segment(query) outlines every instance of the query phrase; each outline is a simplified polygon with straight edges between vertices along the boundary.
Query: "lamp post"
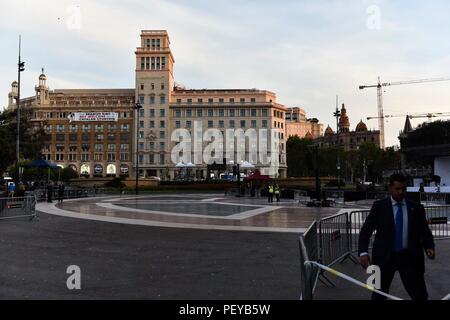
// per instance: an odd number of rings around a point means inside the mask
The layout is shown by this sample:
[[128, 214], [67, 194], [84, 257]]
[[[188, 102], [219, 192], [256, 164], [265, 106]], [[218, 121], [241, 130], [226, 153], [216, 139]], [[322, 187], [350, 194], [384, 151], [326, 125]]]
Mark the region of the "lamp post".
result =
[[338, 190], [340, 190], [340, 149], [339, 130], [339, 118], [341, 117], [341, 113], [339, 109], [338, 108], [338, 96], [336, 96], [336, 110], [333, 114], [333, 115], [336, 119], [336, 125], [337, 145], [337, 176], [338, 186]]
[[139, 192], [138, 188], [139, 186], [139, 144], [140, 114], [140, 109], [142, 109], [142, 105], [138, 102], [136, 102], [134, 106], [135, 109], [137, 114], [136, 119], [137, 119], [136, 132], [136, 165], [135, 184], [135, 192], [137, 196]]
[[[18, 67], [18, 88], [16, 102], [16, 107], [17, 111], [16, 115], [17, 115], [16, 121], [17, 123], [16, 144], [16, 163], [17, 169], [19, 165], [20, 155], [20, 87], [21, 79], [20, 75], [25, 69], [25, 62], [21, 61], [21, 37], [19, 34], [19, 46]], [[19, 168], [18, 170], [17, 175], [18, 183], [21, 180]]]

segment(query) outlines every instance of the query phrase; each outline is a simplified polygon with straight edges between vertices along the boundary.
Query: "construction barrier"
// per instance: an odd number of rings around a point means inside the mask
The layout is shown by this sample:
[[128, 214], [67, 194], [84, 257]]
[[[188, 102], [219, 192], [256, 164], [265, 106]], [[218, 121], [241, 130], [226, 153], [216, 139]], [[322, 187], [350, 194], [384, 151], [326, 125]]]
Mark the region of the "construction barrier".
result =
[[350, 250], [349, 234], [348, 230], [349, 226], [349, 217], [347, 213], [343, 213], [320, 220], [319, 225], [319, 234], [320, 252], [319, 259], [324, 264], [330, 266], [339, 261], [341, 261], [350, 255]]
[[301, 274], [301, 289], [300, 300], [312, 300], [313, 296], [314, 289], [316, 285], [318, 277], [318, 272], [314, 272], [314, 270], [310, 265], [306, 264], [307, 261], [314, 260], [318, 259], [318, 249], [317, 226], [317, 222], [314, 222], [308, 229], [308, 230], [299, 237], [300, 264], [301, 268], [300, 272]]
[[0, 220], [10, 219], [15, 218], [26, 217], [31, 220], [38, 217], [35, 209], [37, 201], [35, 195], [27, 195], [23, 197], [16, 197], [0, 198]]

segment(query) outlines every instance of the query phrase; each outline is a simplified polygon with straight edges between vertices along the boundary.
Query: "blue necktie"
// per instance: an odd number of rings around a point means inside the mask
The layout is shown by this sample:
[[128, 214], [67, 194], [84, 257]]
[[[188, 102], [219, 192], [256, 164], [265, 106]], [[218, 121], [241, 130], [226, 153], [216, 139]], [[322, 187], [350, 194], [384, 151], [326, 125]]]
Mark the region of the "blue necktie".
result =
[[395, 235], [394, 250], [395, 252], [399, 252], [403, 247], [403, 218], [402, 203], [395, 203], [398, 208], [395, 221]]

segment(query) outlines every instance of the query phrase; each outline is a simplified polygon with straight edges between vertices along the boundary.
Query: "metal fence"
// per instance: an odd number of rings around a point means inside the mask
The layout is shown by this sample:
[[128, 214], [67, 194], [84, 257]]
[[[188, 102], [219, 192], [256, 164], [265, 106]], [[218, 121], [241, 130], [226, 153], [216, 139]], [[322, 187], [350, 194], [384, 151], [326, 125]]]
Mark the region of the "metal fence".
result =
[[301, 289], [300, 300], [313, 300], [313, 295], [314, 289], [316, 285], [319, 274], [317, 269], [306, 263], [306, 262], [311, 261], [316, 261], [318, 258], [319, 249], [318, 251], [318, 244], [317, 223], [315, 220], [314, 223], [310, 226], [306, 232], [299, 236], [300, 265], [301, 269], [300, 271], [301, 277]]
[[35, 209], [37, 201], [35, 195], [28, 195], [23, 197], [16, 197], [0, 198], [0, 220], [16, 218], [27, 217], [31, 220], [38, 217]]
[[348, 228], [349, 224], [349, 217], [347, 213], [345, 213], [322, 219], [319, 223], [320, 260], [324, 265], [330, 266], [339, 261], [349, 256], [349, 248], [350, 248]]
[[[64, 191], [64, 199], [71, 199], [89, 197], [94, 197], [100, 195], [108, 194], [108, 190], [105, 188], [66, 188]], [[37, 189], [28, 193], [36, 195], [37, 201], [46, 201], [48, 197], [48, 189]], [[58, 189], [54, 188], [52, 192], [52, 200], [58, 199]]]
[[431, 207], [425, 207], [426, 217], [427, 221], [435, 239], [443, 239], [450, 238], [450, 226], [449, 222], [450, 214], [450, 206], [435, 206]]

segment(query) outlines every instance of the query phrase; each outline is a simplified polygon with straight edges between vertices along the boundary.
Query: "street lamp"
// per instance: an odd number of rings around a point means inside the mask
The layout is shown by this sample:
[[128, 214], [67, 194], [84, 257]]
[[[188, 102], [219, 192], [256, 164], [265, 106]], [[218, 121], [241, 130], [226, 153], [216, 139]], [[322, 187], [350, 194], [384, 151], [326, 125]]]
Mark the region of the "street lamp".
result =
[[136, 166], [135, 185], [135, 192], [137, 196], [139, 192], [138, 188], [139, 184], [139, 144], [140, 114], [140, 109], [142, 109], [142, 105], [138, 102], [136, 102], [134, 106], [134, 110], [135, 109], [137, 114], [136, 119], [137, 117], [136, 134]]
[[[21, 80], [20, 75], [25, 69], [25, 62], [21, 61], [21, 37], [19, 34], [19, 46], [18, 67], [18, 88], [16, 101], [17, 117], [16, 121], [17, 123], [16, 145], [16, 164], [17, 168], [19, 166], [20, 154], [20, 86]], [[21, 179], [20, 178], [20, 171], [18, 171], [18, 176], [17, 174], [18, 183]]]
[[336, 126], [337, 146], [337, 174], [338, 190], [340, 190], [340, 155], [339, 153], [340, 149], [339, 130], [339, 118], [341, 117], [341, 113], [338, 107], [338, 96], [336, 96], [336, 110], [333, 114], [333, 115], [336, 119]]

